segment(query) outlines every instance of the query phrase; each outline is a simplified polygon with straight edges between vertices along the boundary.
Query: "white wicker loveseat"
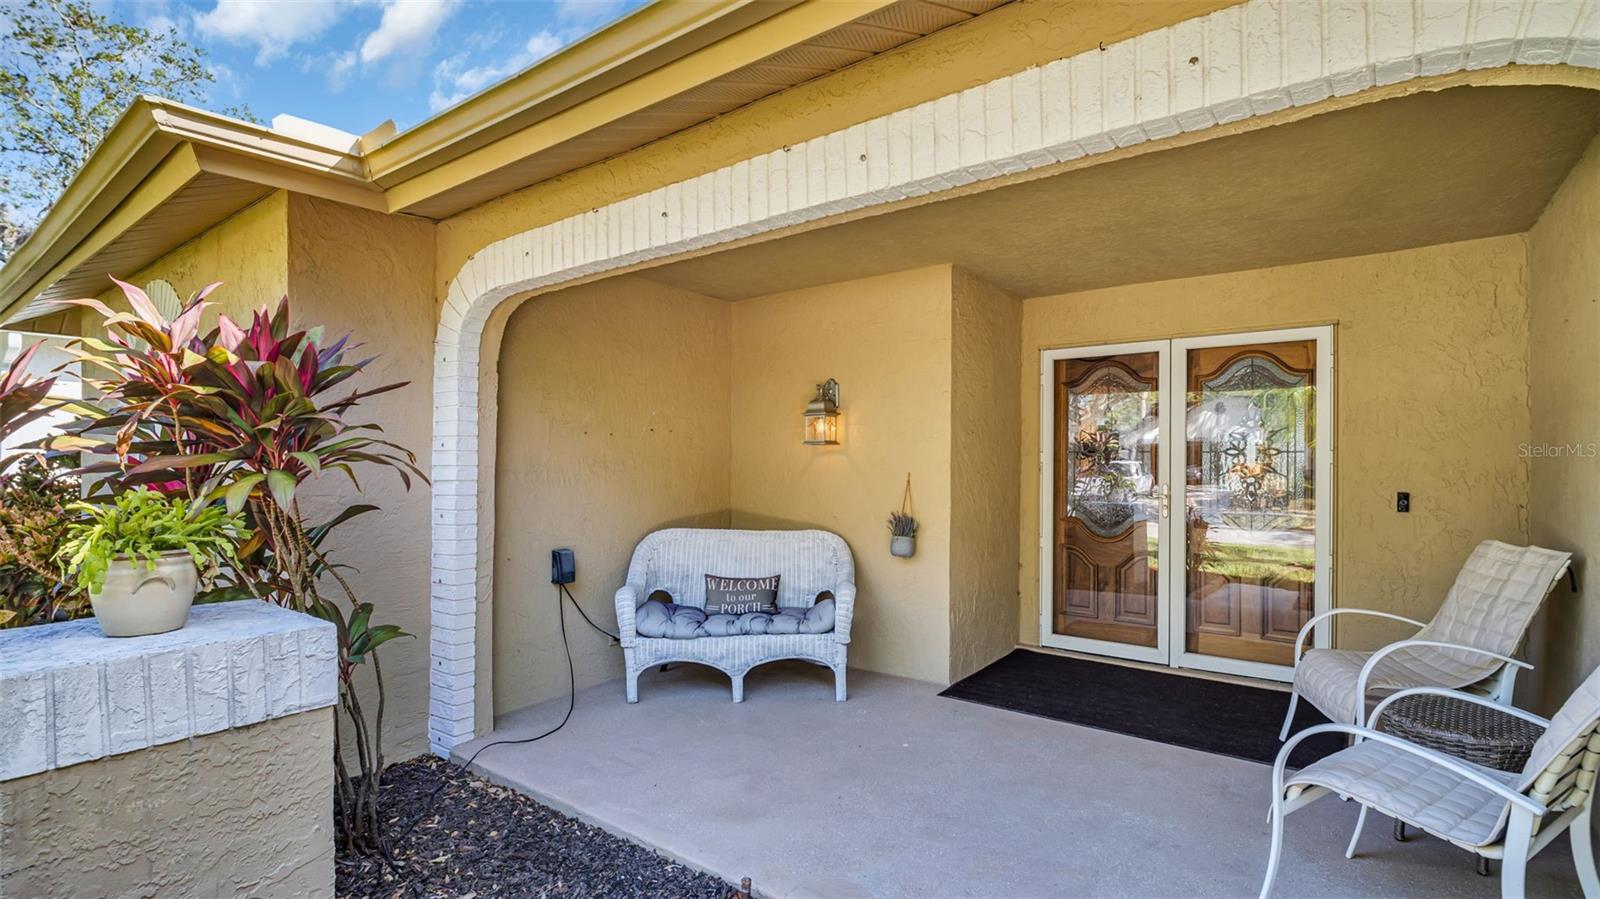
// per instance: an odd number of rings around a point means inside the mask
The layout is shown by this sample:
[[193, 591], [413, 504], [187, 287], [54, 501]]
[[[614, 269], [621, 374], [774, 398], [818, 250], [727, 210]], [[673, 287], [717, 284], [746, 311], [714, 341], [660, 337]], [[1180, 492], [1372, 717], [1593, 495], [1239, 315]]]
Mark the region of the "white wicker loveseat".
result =
[[[743, 676], [755, 666], [782, 659], [804, 659], [826, 666], [834, 671], [837, 702], [846, 700], [846, 661], [855, 597], [853, 556], [841, 536], [821, 530], [769, 531], [707, 529], [667, 529], [648, 534], [635, 549], [624, 586], [615, 595], [619, 634], [625, 657], [627, 702], [637, 702], [637, 676], [647, 668], [671, 662], [691, 662], [715, 667], [731, 676], [733, 701], [743, 701]], [[765, 632], [720, 636], [708, 635], [704, 626], [681, 628], [677, 637], [641, 636], [636, 627], [636, 617], [647, 602], [664, 603], [663, 592], [678, 611], [699, 610], [699, 619], [726, 630], [734, 626], [730, 615], [704, 619], [706, 574], [730, 577], [780, 576], [777, 602], [782, 614], [751, 622], [749, 615], [741, 617], [737, 625]], [[824, 632], [783, 632], [805, 627], [815, 630], [827, 626]], [[678, 624], [692, 624], [694, 612], [687, 612]], [[825, 594], [831, 594], [831, 627], [826, 620], [829, 609]]]

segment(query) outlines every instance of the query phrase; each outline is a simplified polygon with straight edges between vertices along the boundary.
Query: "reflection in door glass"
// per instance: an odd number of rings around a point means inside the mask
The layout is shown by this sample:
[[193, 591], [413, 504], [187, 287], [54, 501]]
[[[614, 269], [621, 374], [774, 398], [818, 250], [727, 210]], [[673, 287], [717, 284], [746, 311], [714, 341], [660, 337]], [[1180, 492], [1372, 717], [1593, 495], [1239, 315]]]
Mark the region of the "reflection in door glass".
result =
[[1315, 412], [1316, 341], [1304, 340], [1190, 349], [1186, 358], [1186, 646], [1187, 652], [1280, 665], [1292, 664], [1292, 646], [1299, 629], [1314, 614], [1316, 541]]
[[1056, 364], [1054, 596], [1053, 629], [1056, 634], [1149, 647], [1158, 646], [1159, 609], [1158, 544], [1159, 526], [1159, 354], [1151, 352], [1059, 360]]

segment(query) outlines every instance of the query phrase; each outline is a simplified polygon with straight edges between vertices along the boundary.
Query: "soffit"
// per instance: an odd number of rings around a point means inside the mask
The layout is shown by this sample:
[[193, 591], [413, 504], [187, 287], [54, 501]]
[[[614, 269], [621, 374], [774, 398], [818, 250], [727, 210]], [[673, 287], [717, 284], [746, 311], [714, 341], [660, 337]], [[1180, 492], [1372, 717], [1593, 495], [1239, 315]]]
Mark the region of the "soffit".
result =
[[1015, 295], [1026, 297], [1379, 252], [1527, 231], [1600, 128], [1600, 92], [1570, 86], [1463, 87], [1393, 99], [1245, 133], [1137, 156], [714, 252], [650, 269], [644, 276], [705, 294], [735, 300], [935, 264], [957, 264]]

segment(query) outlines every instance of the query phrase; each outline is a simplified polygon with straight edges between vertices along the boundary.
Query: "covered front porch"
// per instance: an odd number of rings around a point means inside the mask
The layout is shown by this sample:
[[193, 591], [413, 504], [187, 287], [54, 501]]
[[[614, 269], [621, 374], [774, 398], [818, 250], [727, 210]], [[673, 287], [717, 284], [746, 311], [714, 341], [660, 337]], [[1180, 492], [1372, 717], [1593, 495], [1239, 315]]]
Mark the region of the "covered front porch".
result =
[[[744, 704], [729, 704], [725, 677], [688, 665], [646, 675], [639, 705], [624, 705], [620, 680], [580, 691], [571, 720], [557, 734], [530, 744], [493, 746], [476, 757], [472, 771], [734, 884], [749, 876], [759, 895], [775, 897], [1098, 896], [1245, 896], [1259, 890], [1267, 849], [1268, 768], [1264, 765], [939, 697], [936, 684], [863, 672], [854, 673], [848, 703], [833, 704], [827, 669], [785, 662], [752, 671]], [[1426, 836], [1394, 842], [1387, 818], [1371, 816], [1354, 860], [1342, 856], [1357, 814], [1356, 804], [1324, 800], [1292, 819], [1278, 896], [1496, 896], [1496, 880], [1477, 876], [1472, 855]], [[533, 737], [561, 720], [568, 703], [563, 697], [500, 718], [492, 735], [457, 746], [451, 758], [463, 763], [488, 742]], [[1578, 895], [1571, 855], [1564, 839], [1537, 856], [1529, 867], [1529, 897]]]
[[[1055, 352], [1232, 339], [1318, 341], [1315, 436], [1300, 449], [1338, 452], [1317, 460], [1295, 598], [1253, 636], [1270, 661], [1231, 667], [1264, 683], [1286, 679], [1285, 644], [1312, 614], [1347, 605], [1429, 619], [1470, 551], [1482, 541], [1560, 544], [1582, 530], [1558, 495], [1572, 470], [1529, 460], [1557, 434], [1593, 433], [1600, 416], [1559, 411], [1577, 306], [1566, 274], [1599, 162], [1593, 91], [1499, 74], [1480, 83], [1452, 76], [1146, 145], [900, 197], [881, 209], [826, 208], [776, 231], [696, 244], [673, 214], [715, 229], [739, 191], [716, 181], [623, 222], [674, 247], [665, 256], [542, 284], [506, 280], [448, 323], [437, 395], [468, 397], [474, 408], [436, 411], [434, 747], [489, 777], [732, 882], [749, 875], [762, 895], [1243, 895], [1257, 890], [1266, 860], [1269, 767], [938, 697], [939, 690], [1019, 646], [1050, 647], [1064, 632], [1050, 567], [1061, 551], [1049, 490], [1060, 471], [1045, 364]], [[563, 600], [546, 586], [549, 549], [574, 548], [579, 572], [572, 599], [604, 627], [638, 541], [663, 527], [831, 530], [850, 544], [859, 591], [849, 648], [850, 700], [835, 704], [828, 672], [795, 662], [756, 668], [736, 705], [724, 675], [687, 665], [645, 674], [639, 705], [624, 704], [621, 654], [606, 637], [561, 614]], [[1468, 856], [1429, 836], [1398, 844], [1374, 821], [1353, 862], [1342, 857], [1357, 807], [1327, 800], [1294, 819], [1279, 887], [1282, 895], [1490, 895]], [[1563, 643], [1582, 597], [1559, 591], [1528, 647], [1537, 678], [1523, 683], [1523, 703], [1548, 713], [1584, 675]], [[1169, 668], [1193, 667], [1178, 564], [1162, 549], [1141, 555], [1158, 633], [1132, 654]], [[842, 384], [839, 445], [802, 445], [801, 412], [814, 384], [830, 377]], [[914, 559], [890, 557], [882, 519], [900, 503], [908, 472], [922, 529]], [[1572, 854], [1560, 842], [1529, 867], [1531, 895], [1573, 895]], [[1384, 621], [1319, 630], [1317, 645], [1370, 650], [1407, 634]], [[1182, 485], [1185, 470], [1166, 455], [1144, 473]], [[571, 721], [545, 739], [567, 709], [567, 651], [577, 686]], [[819, 143], [808, 158], [851, 160]]]

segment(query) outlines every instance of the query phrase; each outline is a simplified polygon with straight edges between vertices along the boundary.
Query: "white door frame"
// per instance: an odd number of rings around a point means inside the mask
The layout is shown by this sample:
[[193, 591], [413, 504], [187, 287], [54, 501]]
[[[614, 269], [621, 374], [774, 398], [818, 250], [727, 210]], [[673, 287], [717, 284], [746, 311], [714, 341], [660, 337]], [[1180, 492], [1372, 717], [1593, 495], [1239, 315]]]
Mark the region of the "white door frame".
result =
[[[1186, 382], [1185, 364], [1188, 349], [1238, 344], [1316, 340], [1314, 415], [1316, 439], [1313, 458], [1316, 543], [1314, 566], [1314, 615], [1320, 615], [1331, 608], [1332, 585], [1333, 503], [1333, 326], [1319, 326], [1178, 338], [1172, 341], [1174, 377]], [[1174, 563], [1165, 570], [1173, 597], [1166, 620], [1171, 632], [1171, 666], [1281, 681], [1293, 681], [1293, 667], [1193, 653], [1186, 651], [1186, 537], [1184, 526], [1187, 503], [1186, 451], [1169, 454], [1168, 482], [1173, 485], [1172, 513], [1169, 517], [1169, 548], [1162, 551]], [[1186, 446], [1184, 402], [1173, 403], [1172, 433], [1162, 438]], [[1326, 620], [1318, 624], [1313, 635], [1313, 646], [1330, 646], [1331, 626]], [[1183, 392], [1175, 385], [1176, 397]]]
[[[1040, 645], [1179, 667], [1281, 681], [1292, 681], [1293, 667], [1191, 653], [1186, 650], [1186, 534], [1184, 529], [1186, 502], [1186, 446], [1184, 393], [1179, 382], [1188, 348], [1311, 339], [1316, 341], [1316, 390], [1314, 405], [1317, 438], [1314, 453], [1316, 551], [1314, 563], [1314, 614], [1320, 615], [1332, 608], [1334, 408], [1333, 326], [1317, 326], [1040, 350], [1039, 565]], [[1059, 359], [1155, 351], [1159, 355], [1160, 417], [1162, 463], [1161, 482], [1171, 493], [1163, 508], [1164, 523], [1158, 544], [1161, 570], [1157, 600], [1161, 618], [1156, 648], [1057, 635], [1053, 629], [1054, 546], [1053, 541], [1055, 422], [1053, 367]], [[1313, 646], [1331, 646], [1331, 625], [1325, 620], [1314, 629]]]
[[[1054, 549], [1053, 545], [1055, 489], [1053, 465], [1055, 452], [1055, 362], [1066, 359], [1151, 352], [1158, 354], [1158, 388], [1160, 392], [1160, 452], [1163, 459], [1169, 452], [1166, 442], [1170, 430], [1167, 419], [1171, 412], [1163, 396], [1171, 375], [1171, 340], [1159, 340], [1042, 350], [1040, 359], [1040, 573], [1040, 641], [1043, 646], [1110, 656], [1164, 665], [1169, 663], [1169, 628], [1164, 624], [1170, 610], [1168, 577], [1157, 577], [1157, 647], [1148, 647], [1056, 634], [1053, 628]], [[1162, 528], [1158, 540], [1160, 564], [1165, 567], [1166, 544], [1170, 542], [1167, 529]], [[1167, 486], [1168, 468], [1161, 464], [1158, 475]], [[1169, 499], [1164, 505], [1163, 516], [1171, 508]]]

